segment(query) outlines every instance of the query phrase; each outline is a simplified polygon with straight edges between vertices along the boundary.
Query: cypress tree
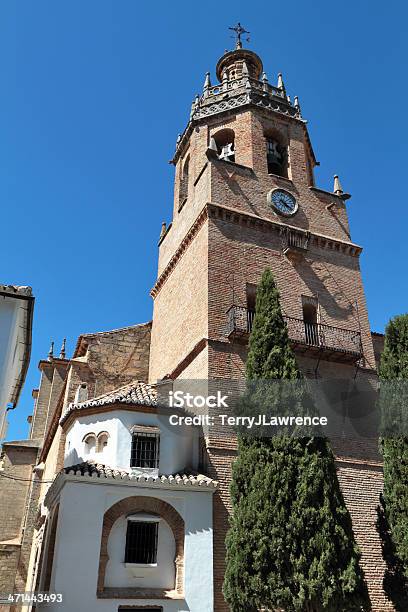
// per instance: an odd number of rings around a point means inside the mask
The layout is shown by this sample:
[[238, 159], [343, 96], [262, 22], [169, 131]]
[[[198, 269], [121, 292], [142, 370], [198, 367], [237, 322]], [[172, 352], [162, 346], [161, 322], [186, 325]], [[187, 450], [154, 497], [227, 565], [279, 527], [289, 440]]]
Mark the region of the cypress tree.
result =
[[[382, 400], [383, 420], [394, 425], [393, 430], [388, 437], [382, 439], [381, 446], [384, 462], [384, 488], [385, 514], [397, 555], [403, 565], [404, 571], [408, 577], [408, 433], [406, 427], [408, 404], [408, 314], [397, 316], [390, 321], [386, 329], [384, 349], [380, 364], [380, 379], [387, 382], [382, 384]], [[399, 436], [398, 426], [402, 429]]]
[[[287, 612], [353, 611], [365, 609], [365, 586], [359, 564], [359, 555], [354, 539], [350, 518], [338, 483], [333, 455], [327, 441], [320, 437], [290, 437], [286, 435], [271, 437], [252, 437], [240, 434], [238, 438], [238, 456], [233, 466], [231, 493], [233, 510], [226, 542], [227, 552], [227, 565], [224, 584], [224, 595], [233, 612], [250, 612], [281, 609]], [[299, 380], [301, 376], [291, 347], [279, 303], [279, 294], [270, 270], [265, 270], [257, 292], [256, 309], [246, 368], [247, 381], [265, 381], [269, 379]]]

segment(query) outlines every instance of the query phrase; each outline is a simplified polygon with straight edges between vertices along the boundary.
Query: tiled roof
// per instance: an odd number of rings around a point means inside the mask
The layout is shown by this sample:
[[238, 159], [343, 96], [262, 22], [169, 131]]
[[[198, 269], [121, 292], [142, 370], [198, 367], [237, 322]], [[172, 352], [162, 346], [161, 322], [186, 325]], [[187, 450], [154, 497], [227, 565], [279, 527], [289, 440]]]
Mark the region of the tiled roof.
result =
[[0, 284], [0, 291], [11, 294], [11, 295], [16, 294], [30, 296], [32, 295], [32, 287], [28, 286], [6, 285]]
[[83, 402], [77, 403], [70, 403], [67, 409], [64, 413], [61, 419], [61, 424], [72, 411], [93, 407], [101, 407], [113, 404], [129, 404], [155, 406], [157, 403], [157, 394], [155, 388], [141, 381], [132, 381], [132, 382], [112, 391], [97, 397], [89, 399]]
[[140, 381], [132, 381], [132, 382], [110, 392], [104, 394], [98, 397], [89, 399], [84, 402], [76, 404], [70, 404], [70, 407], [81, 409], [84, 408], [98, 406], [103, 406], [116, 403], [148, 405], [156, 405], [157, 394], [155, 390], [152, 386]]
[[185, 473], [170, 475], [162, 475], [155, 477], [145, 474], [138, 474], [122, 469], [118, 469], [112, 468], [103, 464], [88, 461], [64, 468], [61, 473], [69, 475], [120, 480], [134, 481], [138, 483], [145, 483], [155, 485], [179, 485], [205, 487], [216, 488], [218, 483], [214, 480], [204, 475], [193, 472], [187, 469]]

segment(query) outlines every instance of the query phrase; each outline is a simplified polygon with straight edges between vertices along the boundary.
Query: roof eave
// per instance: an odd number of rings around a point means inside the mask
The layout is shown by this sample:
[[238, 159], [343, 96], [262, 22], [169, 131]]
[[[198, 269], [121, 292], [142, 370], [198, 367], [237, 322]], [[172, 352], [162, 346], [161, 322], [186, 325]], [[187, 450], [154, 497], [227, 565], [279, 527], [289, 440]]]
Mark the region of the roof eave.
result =
[[194, 483], [177, 482], [173, 483], [159, 481], [161, 480], [140, 482], [136, 479], [131, 477], [125, 478], [116, 478], [107, 476], [66, 474], [60, 471], [51, 485], [44, 499], [44, 505], [50, 509], [56, 499], [64, 486], [67, 482], [83, 484], [102, 485], [113, 485], [144, 489], [175, 490], [188, 492], [190, 491], [214, 494], [218, 487], [218, 481], [212, 480], [208, 482], [203, 481]]
[[[22, 390], [27, 374], [30, 362], [32, 342], [32, 332], [33, 322], [34, 304], [35, 298], [31, 295], [20, 295], [16, 298], [27, 301], [27, 306], [24, 329], [23, 334], [24, 332], [24, 349], [22, 362], [19, 375], [18, 376], [11, 395], [11, 402], [14, 410], [17, 406]], [[11, 297], [16, 297], [18, 296], [8, 296]]]
[[59, 421], [60, 426], [65, 429], [77, 418], [84, 415], [95, 414], [99, 412], [103, 413], [112, 411], [121, 410], [138, 412], [157, 412], [158, 408], [157, 405], [147, 403], [123, 402], [115, 401], [117, 402], [109, 402], [100, 405], [81, 407], [74, 406], [66, 411]]

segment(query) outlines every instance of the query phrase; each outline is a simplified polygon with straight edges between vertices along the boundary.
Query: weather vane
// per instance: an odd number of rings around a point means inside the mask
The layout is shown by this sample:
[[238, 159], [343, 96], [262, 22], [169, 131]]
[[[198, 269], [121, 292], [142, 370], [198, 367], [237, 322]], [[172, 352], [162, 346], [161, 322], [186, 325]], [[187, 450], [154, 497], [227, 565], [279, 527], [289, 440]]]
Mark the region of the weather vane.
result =
[[[236, 49], [241, 49], [242, 47], [242, 43], [241, 36], [244, 34], [250, 34], [250, 32], [246, 31], [241, 25], [239, 21], [236, 26], [228, 28], [236, 33], [231, 37], [236, 39]], [[247, 37], [245, 41], [249, 42], [249, 37]]]

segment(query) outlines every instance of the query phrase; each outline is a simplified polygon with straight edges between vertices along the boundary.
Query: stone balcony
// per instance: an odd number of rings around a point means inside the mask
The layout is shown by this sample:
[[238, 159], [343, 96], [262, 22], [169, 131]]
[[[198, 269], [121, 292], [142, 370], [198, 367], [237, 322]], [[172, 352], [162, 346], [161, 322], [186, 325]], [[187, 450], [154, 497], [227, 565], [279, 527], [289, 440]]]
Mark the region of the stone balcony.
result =
[[205, 87], [202, 95], [196, 97], [193, 102], [190, 116], [190, 120], [197, 120], [221, 112], [233, 109], [250, 104], [264, 108], [270, 108], [278, 112], [292, 117], [301, 118], [301, 112], [297, 101], [292, 103], [286, 94], [284, 89], [269, 84], [265, 78], [260, 80], [247, 76], [223, 82], [214, 86]]
[[259, 80], [249, 77], [242, 77], [236, 79], [224, 82], [214, 86], [208, 87], [205, 91], [203, 98], [210, 98], [233, 92], [241, 88], [252, 89], [281, 99], [287, 102], [287, 97], [285, 93], [281, 88], [271, 85], [266, 81]]
[[[301, 319], [284, 316], [292, 346], [296, 352], [308, 356], [314, 356], [333, 361], [348, 363], [354, 363], [362, 358], [361, 335], [359, 331], [322, 324], [314, 324], [306, 323]], [[227, 330], [226, 335], [232, 340], [242, 339], [246, 341], [252, 329], [255, 312], [244, 307], [236, 306], [231, 306], [227, 313]]]
[[310, 232], [298, 229], [290, 228], [284, 228], [281, 230], [282, 244], [282, 252], [292, 263], [296, 264], [303, 258], [309, 248], [310, 236]]

